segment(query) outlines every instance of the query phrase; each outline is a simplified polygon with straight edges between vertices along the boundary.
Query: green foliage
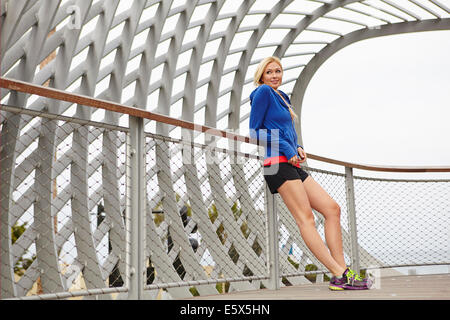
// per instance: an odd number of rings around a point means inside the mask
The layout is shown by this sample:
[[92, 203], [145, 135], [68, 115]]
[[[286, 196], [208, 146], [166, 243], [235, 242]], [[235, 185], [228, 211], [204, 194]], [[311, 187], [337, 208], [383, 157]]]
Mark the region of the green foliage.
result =
[[252, 248], [257, 255], [260, 256], [262, 252], [263, 249], [262, 248], [259, 243], [257, 238], [255, 238], [255, 240], [252, 246]]
[[154, 221], [155, 224], [158, 228], [160, 225], [164, 220], [164, 214], [159, 213], [155, 213], [154, 215], [153, 213]]
[[[217, 235], [222, 244], [225, 244], [226, 238], [227, 240], [227, 235], [225, 232], [225, 230], [223, 224], [221, 223], [217, 229], [216, 232]], [[218, 216], [218, 214], [217, 207], [214, 205], [216, 204], [212, 204], [210, 208], [208, 208], [208, 212], [209, 218], [210, 219], [212, 223], [214, 223]]]
[[283, 276], [281, 282], [286, 286], [292, 286], [292, 285], [287, 278], [288, 277]]
[[152, 209], [153, 215], [153, 219], [156, 226], [157, 227], [159, 227], [161, 223], [165, 220], [164, 214], [162, 211], [162, 201], [161, 201]]
[[297, 269], [299, 268], [299, 263], [298, 263], [291, 259], [292, 258], [288, 256], [288, 258], [287, 258], [290, 263]]
[[234, 215], [235, 220], [237, 220], [242, 214], [242, 209], [238, 209], [238, 205], [236, 201], [231, 208], [232, 211]]
[[[234, 218], [236, 221], [241, 217], [242, 213], [242, 209], [240, 209], [238, 208], [238, 204], [236, 201], [231, 208], [232, 212], [233, 212]], [[250, 234], [250, 230], [249, 229], [246, 221], [244, 221], [240, 227], [241, 231], [246, 239], [247, 238]]]
[[361, 268], [360, 273], [361, 278], [365, 278], [369, 275], [367, 275], [367, 271], [366, 269], [362, 269]]
[[[308, 264], [305, 268], [305, 272], [312, 271], [317, 271], [318, 269], [319, 268], [315, 265], [313, 264]], [[317, 278], [317, 274], [309, 274], [304, 276], [310, 281], [314, 283], [315, 283]], [[326, 282], [330, 281], [330, 277], [329, 277], [325, 274], [324, 273], [323, 281]]]
[[189, 290], [193, 296], [200, 296], [200, 294], [197, 289], [196, 287], [191, 287]]
[[208, 210], [208, 214], [210, 219], [212, 223], [214, 223], [218, 216], [218, 212], [216, 207], [215, 204], [212, 204], [210, 208]]
[[234, 263], [238, 263], [237, 262], [239, 258], [239, 255], [233, 244], [232, 244], [229, 249], [228, 253], [230, 257]]
[[220, 294], [229, 292], [230, 284], [230, 282], [226, 282], [224, 283], [218, 283], [216, 284], [216, 288], [217, 290]]
[[26, 230], [27, 221], [21, 225], [18, 225], [17, 221], [14, 226], [11, 229], [12, 244], [14, 244]]
[[[305, 272], [313, 271], [317, 271], [318, 269], [318, 267], [316, 265], [312, 264], [308, 264], [305, 268]], [[315, 274], [308, 274], [304, 276], [313, 283], [315, 283], [317, 275]]]

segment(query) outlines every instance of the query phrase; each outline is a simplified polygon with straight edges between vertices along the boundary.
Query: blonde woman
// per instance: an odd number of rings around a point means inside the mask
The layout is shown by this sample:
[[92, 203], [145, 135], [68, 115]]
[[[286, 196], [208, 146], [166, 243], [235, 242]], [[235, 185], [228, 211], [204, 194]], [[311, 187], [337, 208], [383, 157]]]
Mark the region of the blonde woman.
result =
[[[369, 289], [370, 281], [363, 279], [354, 271], [346, 267], [343, 251], [342, 238], [340, 223], [340, 207], [317, 182], [302, 169], [300, 165], [306, 161], [307, 156], [302, 146], [298, 145], [298, 140], [294, 125], [297, 117], [292, 108], [289, 97], [278, 88], [282, 85], [283, 69], [280, 60], [276, 57], [269, 57], [261, 61], [255, 74], [254, 83], [257, 87], [251, 94], [250, 135], [263, 143], [265, 147], [264, 177], [272, 194], [279, 193], [287, 207], [295, 219], [305, 243], [318, 260], [333, 274], [329, 286], [330, 290], [354, 290]], [[317, 210], [325, 217], [325, 231], [326, 245], [317, 231], [312, 209]]]

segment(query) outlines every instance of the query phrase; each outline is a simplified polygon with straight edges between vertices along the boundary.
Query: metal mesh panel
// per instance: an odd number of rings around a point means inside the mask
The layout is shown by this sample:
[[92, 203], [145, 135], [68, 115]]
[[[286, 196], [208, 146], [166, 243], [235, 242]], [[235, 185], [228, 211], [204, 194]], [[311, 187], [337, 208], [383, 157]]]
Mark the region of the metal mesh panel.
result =
[[[62, 292], [78, 292], [89, 289], [98, 289], [123, 286], [125, 270], [125, 187], [126, 133], [85, 124], [76, 123], [65, 117], [50, 117], [1, 111], [1, 137], [2, 156], [1, 163], [2, 193], [0, 199], [2, 214], [2, 298], [15, 296], [38, 295]], [[6, 272], [8, 264], [12, 273]], [[5, 152], [12, 149], [16, 152]]]
[[[372, 256], [376, 258], [380, 266], [411, 265], [449, 263], [450, 259], [449, 227], [450, 223], [450, 181], [405, 181], [359, 178], [355, 178], [356, 202], [358, 229], [358, 241]], [[361, 264], [368, 267], [371, 263], [367, 257], [361, 256]]]
[[[358, 250], [361, 268], [378, 267], [391, 267], [448, 264], [450, 260], [449, 220], [450, 180], [392, 180], [354, 177], [355, 191]], [[281, 197], [277, 194], [280, 235], [280, 257], [281, 275], [285, 277], [284, 284], [295, 284], [305, 282], [298, 275], [306, 275], [310, 281], [316, 281], [315, 272], [328, 274], [328, 270], [312, 255], [302, 239], [294, 219], [283, 203]], [[345, 175], [334, 172], [305, 167], [304, 169], [335, 199], [341, 208], [341, 223], [345, 261], [350, 266], [352, 254], [350, 226], [347, 205]], [[324, 241], [324, 220], [321, 214], [314, 211], [318, 231]]]
[[[221, 282], [232, 282], [226, 291], [236, 288], [259, 289], [259, 285], [246, 283], [235, 283], [235, 281], [257, 278], [267, 278], [266, 254], [264, 250], [266, 242], [264, 204], [264, 187], [260, 173], [261, 167], [260, 160], [245, 158], [236, 161], [227, 153], [207, 149], [198, 145], [189, 144], [149, 134], [146, 140], [147, 211], [152, 217], [147, 221], [149, 266], [150, 270], [147, 281], [148, 288], [165, 287], [164, 283], [171, 282], [185, 283]], [[196, 286], [195, 290], [215, 295], [224, 290], [222, 286]], [[180, 289], [168, 288], [169, 293], [175, 296], [183, 295]], [[185, 153], [191, 154], [193, 158], [186, 158]], [[250, 197], [250, 189], [254, 193]]]
[[[311, 281], [315, 281], [316, 277], [315, 273], [328, 273], [328, 270], [313, 256], [301, 237], [298, 227], [293, 217], [284, 204], [280, 196], [277, 194], [278, 209], [278, 213], [280, 217], [280, 243], [281, 253], [280, 257], [282, 268], [281, 274], [286, 276], [287, 283], [291, 284], [304, 283], [306, 278], [298, 278], [299, 275], [307, 275], [307, 279]], [[348, 219], [347, 214], [347, 207], [345, 179], [345, 175], [329, 171], [322, 170], [309, 167], [302, 167], [314, 180], [322, 186], [328, 193], [339, 205], [341, 209], [341, 225], [343, 240], [344, 255], [346, 263], [350, 264], [351, 248]], [[325, 242], [324, 227], [324, 217], [318, 212], [313, 210], [316, 222], [316, 227], [321, 237]]]

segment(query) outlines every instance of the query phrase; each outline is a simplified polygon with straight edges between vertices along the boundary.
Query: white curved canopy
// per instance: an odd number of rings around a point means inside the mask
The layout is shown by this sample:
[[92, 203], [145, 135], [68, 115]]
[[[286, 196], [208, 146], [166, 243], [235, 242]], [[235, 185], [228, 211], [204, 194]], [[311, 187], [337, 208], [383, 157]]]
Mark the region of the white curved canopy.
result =
[[[37, 84], [48, 84], [52, 87], [110, 100], [222, 129], [241, 129], [245, 132], [250, 109], [248, 97], [253, 88], [252, 79], [256, 65], [264, 56], [273, 55], [281, 57], [285, 68], [284, 90], [292, 95], [294, 104], [300, 112], [304, 93], [311, 78], [323, 62], [340, 49], [357, 41], [379, 36], [411, 32], [450, 29], [450, 4], [449, 0], [359, 1], [307, 1], [303, 0], [267, 1], [203, 0], [199, 1], [165, 0], [30, 1], [2, 1], [1, 75]], [[2, 103], [24, 106], [39, 110], [46, 102], [41, 98], [32, 100], [13, 96], [5, 98], [6, 92], [2, 92]], [[54, 102], [49, 109], [53, 112], [70, 114], [70, 104]], [[109, 121], [120, 121], [104, 116]]]

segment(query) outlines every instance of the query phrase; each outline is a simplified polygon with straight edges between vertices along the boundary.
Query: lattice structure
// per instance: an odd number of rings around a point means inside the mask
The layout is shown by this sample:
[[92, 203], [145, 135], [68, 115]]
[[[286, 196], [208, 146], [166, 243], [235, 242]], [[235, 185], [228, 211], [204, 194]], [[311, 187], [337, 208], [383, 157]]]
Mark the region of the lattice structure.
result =
[[[450, 29], [450, 4], [448, 0], [360, 1], [272, 1], [198, 0], [194, 1], [166, 0], [37, 0], [1, 0], [1, 76], [112, 101], [225, 130], [239, 130], [244, 135], [248, 132], [249, 100], [255, 68], [262, 58], [271, 55], [281, 56], [285, 69], [283, 90], [288, 93], [299, 115], [307, 86], [317, 69], [337, 51], [357, 41], [380, 36], [410, 32]], [[77, 290], [76, 280], [84, 282], [83, 288], [105, 292], [125, 292], [127, 221], [124, 214], [127, 206], [126, 187], [129, 139], [128, 116], [1, 89], [1, 103], [11, 107], [1, 110], [1, 263], [1, 297], [19, 297], [27, 294], [36, 285], [42, 294]], [[146, 189], [150, 196], [147, 205], [148, 243], [159, 243], [146, 249], [148, 289], [154, 299], [163, 283], [246, 277], [246, 281], [232, 282], [231, 290], [255, 288], [265, 284], [267, 267], [265, 221], [260, 219], [265, 203], [258, 159], [248, 159], [237, 166], [226, 152], [221, 155], [222, 164], [206, 163], [200, 144], [192, 147], [198, 157], [190, 165], [180, 166], [176, 159], [183, 156], [172, 139], [184, 137], [179, 128], [149, 121], [145, 123], [146, 139]], [[338, 199], [342, 198], [343, 182], [339, 175], [311, 171], [318, 180], [323, 179]], [[303, 248], [296, 231], [290, 229], [290, 217], [279, 207], [281, 228], [289, 229], [283, 243]], [[192, 295], [188, 287], [171, 287], [166, 289], [174, 298]], [[215, 284], [196, 285], [200, 294], [217, 293]], [[295, 269], [284, 258], [282, 273], [289, 274], [304, 271]], [[209, 142], [203, 134], [190, 139], [199, 144]], [[365, 263], [380, 262], [362, 253]], [[26, 273], [15, 279], [14, 266]], [[346, 234], [345, 245], [348, 258], [350, 244]], [[304, 254], [302, 266], [312, 261]], [[305, 280], [290, 277], [292, 283]], [[340, 203], [345, 213], [345, 200], [341, 199]], [[16, 228], [17, 235], [11, 234], [11, 228]], [[193, 238], [200, 233], [203, 241]]]
[[[109, 0], [87, 1], [3, 1], [1, 5], [2, 28], [1, 41], [1, 75], [38, 84], [47, 84], [53, 87], [118, 102], [178, 117], [221, 129], [246, 129], [249, 110], [248, 95], [253, 88], [251, 82], [256, 65], [263, 57], [274, 54], [282, 58], [285, 66], [284, 90], [293, 96], [293, 105], [300, 110], [303, 95], [310, 79], [321, 64], [338, 50], [354, 42], [373, 37], [409, 32], [449, 29], [450, 5], [449, 0], [409, 1], [297, 1], [234, 1], [230, 0], [176, 1], [141, 0], [129, 1]], [[6, 92], [2, 92], [2, 102], [40, 110], [46, 103], [43, 99], [27, 99], [23, 97], [5, 97]], [[47, 109], [73, 115], [74, 111], [69, 104], [55, 102]], [[106, 117], [107, 121], [114, 122], [119, 120]]]

